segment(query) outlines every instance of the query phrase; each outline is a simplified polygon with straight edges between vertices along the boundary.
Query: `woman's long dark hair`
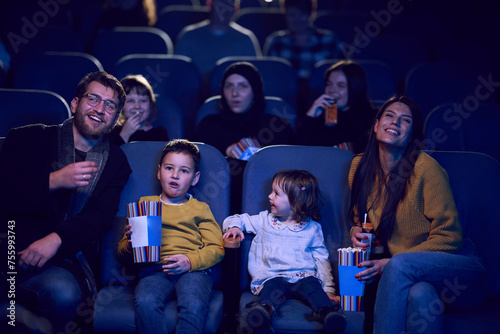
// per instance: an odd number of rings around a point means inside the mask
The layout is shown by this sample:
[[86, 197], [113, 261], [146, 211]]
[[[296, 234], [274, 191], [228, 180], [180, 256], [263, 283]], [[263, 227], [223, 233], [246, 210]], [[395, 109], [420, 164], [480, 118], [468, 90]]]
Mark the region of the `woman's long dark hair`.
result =
[[[374, 186], [379, 189], [374, 202], [382, 200], [384, 204], [380, 223], [377, 228], [376, 233], [387, 251], [387, 244], [393, 232], [396, 219], [396, 214], [398, 205], [404, 198], [406, 194], [406, 187], [410, 177], [413, 173], [415, 163], [420, 153], [421, 148], [423, 145], [423, 120], [419, 109], [415, 102], [406, 96], [394, 96], [385, 102], [377, 114], [372, 127], [367, 147], [360, 161], [354, 176], [352, 187], [350, 207], [349, 210], [349, 219], [354, 223], [356, 216], [359, 221], [363, 221], [363, 216], [370, 208], [368, 205], [368, 199]], [[379, 145], [374, 128], [376, 121], [379, 120], [386, 109], [395, 102], [399, 102], [404, 104], [410, 108], [413, 118], [411, 139], [403, 155], [397, 162], [390, 171], [389, 175], [385, 176], [380, 164], [379, 155]], [[386, 187], [386, 195], [384, 199], [380, 198], [381, 190], [382, 187]], [[375, 180], [379, 180], [379, 184], [374, 184]]]
[[361, 65], [354, 61], [350, 60], [341, 60], [332, 65], [325, 71], [324, 80], [325, 87], [331, 73], [334, 71], [342, 71], [347, 79], [348, 98], [347, 105], [357, 110], [371, 110], [371, 104], [368, 92], [366, 74]]

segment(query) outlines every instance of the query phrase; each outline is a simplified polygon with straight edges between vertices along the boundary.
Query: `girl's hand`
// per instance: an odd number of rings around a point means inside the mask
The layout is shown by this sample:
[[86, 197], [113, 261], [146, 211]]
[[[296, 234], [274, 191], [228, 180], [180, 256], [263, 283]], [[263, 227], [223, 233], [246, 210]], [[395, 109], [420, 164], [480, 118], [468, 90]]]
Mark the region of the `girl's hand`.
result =
[[128, 143], [130, 138], [136, 131], [140, 129], [141, 125], [142, 125], [140, 119], [142, 114], [136, 113], [135, 114], [128, 118], [123, 125], [123, 126], [120, 132], [120, 135], [125, 142], [126, 143]]
[[191, 270], [191, 264], [189, 259], [186, 255], [180, 254], [179, 254], [167, 257], [164, 260], [168, 263], [162, 266], [164, 272], [165, 272], [170, 275], [179, 275], [188, 271]]
[[334, 301], [335, 302], [340, 302], [340, 296], [335, 295], [334, 293], [328, 292], [327, 293], [327, 294], [330, 300]]
[[244, 239], [244, 234], [239, 228], [235, 227], [228, 229], [223, 235], [223, 238], [228, 238], [230, 237], [235, 238], [239, 236], [241, 241]]
[[330, 104], [326, 99], [331, 100], [332, 98], [331, 96], [324, 94], [321, 95], [321, 96], [316, 99], [306, 114], [307, 116], [311, 117], [316, 118], [322, 115], [323, 113]]
[[353, 244], [353, 247], [362, 248], [366, 248], [370, 246], [370, 243], [366, 243], [362, 241], [368, 239], [368, 237], [362, 234], [362, 228], [358, 226], [355, 226], [351, 231], [351, 240]]
[[368, 269], [362, 271], [354, 276], [360, 281], [369, 281], [374, 280], [377, 276], [381, 276], [383, 272], [385, 265], [389, 262], [390, 258], [386, 258], [378, 260], [372, 260], [361, 262], [358, 266], [359, 268], [363, 267], [367, 267]]

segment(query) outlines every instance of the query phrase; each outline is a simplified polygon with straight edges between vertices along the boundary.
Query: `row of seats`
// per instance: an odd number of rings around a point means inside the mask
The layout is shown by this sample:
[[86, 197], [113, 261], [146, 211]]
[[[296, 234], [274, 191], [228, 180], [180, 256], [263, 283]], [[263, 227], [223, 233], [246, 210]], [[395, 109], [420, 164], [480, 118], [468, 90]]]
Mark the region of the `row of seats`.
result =
[[[424, 128], [425, 149], [432, 150], [449, 150], [481, 152], [487, 154], [500, 161], [500, 133], [490, 125], [500, 121], [500, 105], [488, 103], [471, 104], [470, 100], [460, 103], [447, 103], [436, 106], [427, 116]], [[60, 96], [54, 92], [38, 90], [18, 89], [0, 89], [0, 99], [4, 108], [4, 112], [0, 113], [0, 136], [6, 136], [11, 128], [35, 123], [54, 124], [60, 124], [71, 115], [68, 103]], [[186, 120], [179, 104], [170, 97], [161, 95], [157, 97], [158, 116], [155, 122], [155, 126], [164, 126], [168, 131], [170, 138], [185, 138], [187, 133], [186, 128]], [[266, 108], [265, 112], [286, 119], [297, 134], [298, 115], [294, 107], [279, 97], [266, 96]], [[194, 126], [198, 125], [204, 117], [218, 112], [218, 106], [221, 96], [215, 95], [205, 100], [194, 116]], [[381, 106], [383, 100], [374, 100], [374, 105]]]
[[[130, 74], [142, 74], [148, 78], [157, 94], [173, 97], [184, 112], [188, 122], [192, 122], [195, 113], [205, 98], [218, 94], [223, 72], [230, 64], [239, 61], [248, 61], [256, 65], [263, 76], [265, 95], [281, 97], [296, 109], [298, 99], [306, 96], [309, 104], [321, 94], [324, 88], [324, 71], [337, 60], [327, 60], [316, 64], [308, 83], [308, 92], [298, 93], [299, 86], [296, 74], [289, 62], [281, 58], [265, 57], [226, 57], [218, 61], [212, 73], [208, 87], [204, 87], [200, 73], [188, 57], [169, 54], [133, 54], [122, 57], [109, 72], [120, 78]], [[425, 115], [436, 105], [451, 102], [461, 102], [469, 96], [473, 96], [478, 92], [477, 87], [491, 81], [495, 81], [494, 73], [476, 63], [454, 62], [422, 62], [413, 67], [406, 75], [404, 91], [418, 103]], [[74, 95], [74, 88], [82, 77], [90, 72], [105, 69], [96, 57], [83, 53], [61, 52], [46, 52], [28, 59], [13, 73], [12, 88], [37, 89], [51, 90], [59, 94], [69, 102]], [[381, 61], [369, 60], [358, 60], [367, 73], [368, 91], [371, 98], [375, 100], [385, 100], [399, 91], [394, 68]], [[481, 90], [480, 100], [496, 103], [498, 98], [498, 92], [493, 90], [488, 86]]]
[[[500, 185], [500, 163], [480, 153], [450, 152], [429, 152], [447, 170], [465, 233], [476, 242], [478, 253], [482, 257], [490, 278], [487, 298], [478, 310], [466, 314], [454, 315], [445, 315], [445, 333], [493, 332], [499, 325], [497, 314], [500, 310], [500, 272], [493, 247], [495, 243], [493, 234], [483, 234], [494, 229], [495, 213], [493, 206], [500, 201], [500, 196], [496, 190]], [[336, 250], [340, 247], [349, 246], [349, 224], [346, 220], [349, 196], [347, 177], [352, 153], [343, 150], [324, 147], [272, 146], [263, 149], [250, 158], [244, 172], [242, 210], [254, 215], [268, 206], [267, 195], [269, 191], [273, 174], [284, 168], [305, 169], [317, 176], [325, 195], [322, 224], [336, 282], [338, 285]], [[156, 175], [155, 165], [164, 143], [136, 142], [127, 144], [123, 148], [134, 171], [121, 196], [120, 207], [113, 229], [103, 241], [102, 272], [101, 282], [103, 286], [97, 297], [94, 314], [94, 328], [97, 332], [134, 333], [135, 329], [133, 299], [133, 277], [115, 258], [116, 244], [123, 234], [126, 214], [126, 203], [135, 201], [142, 195], [157, 194], [160, 190]], [[246, 267], [251, 237], [244, 239], [240, 249], [226, 249], [226, 256], [222, 263], [214, 268], [215, 285], [216, 289], [211, 299], [205, 329], [205, 333], [217, 333], [223, 314], [245, 316], [245, 305], [255, 297], [249, 292], [249, 278]], [[221, 224], [229, 211], [229, 168], [223, 156], [211, 146], [199, 143], [201, 154], [200, 181], [192, 191], [194, 196], [210, 205], [217, 221]], [[312, 322], [307, 318], [313, 310], [297, 300], [288, 300], [273, 319], [273, 326], [277, 333], [323, 333], [321, 323]], [[362, 333], [363, 312], [346, 312], [348, 325], [344, 333]], [[176, 320], [176, 300], [168, 303], [165, 313], [170, 329], [174, 328]], [[241, 327], [239, 332], [246, 332]]]

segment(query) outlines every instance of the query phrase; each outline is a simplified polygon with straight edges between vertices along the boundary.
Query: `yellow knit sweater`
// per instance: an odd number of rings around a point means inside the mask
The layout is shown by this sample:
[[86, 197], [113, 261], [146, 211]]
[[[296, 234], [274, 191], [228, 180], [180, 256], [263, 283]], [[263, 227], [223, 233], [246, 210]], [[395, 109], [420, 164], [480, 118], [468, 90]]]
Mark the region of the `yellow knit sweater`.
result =
[[[435, 251], [451, 253], [456, 253], [462, 247], [462, 232], [456, 207], [446, 171], [434, 159], [424, 152], [421, 152], [415, 164], [414, 173], [410, 178], [405, 197], [398, 206], [394, 231], [388, 243], [389, 250], [392, 255], [405, 252], [428, 251]], [[378, 205], [369, 209], [368, 216], [375, 230], [378, 226], [383, 208], [383, 201], [379, 201]], [[349, 176], [349, 183], [351, 187], [356, 169], [361, 158], [360, 154], [352, 160]], [[368, 209], [377, 191], [373, 190], [369, 200]], [[356, 219], [354, 224], [360, 226], [360, 222]], [[382, 190], [382, 196], [386, 195]]]
[[[178, 254], [182, 254], [187, 256], [191, 263], [191, 271], [197, 271], [204, 270], [213, 266], [222, 260], [224, 254], [224, 250], [221, 230], [214, 217], [208, 205], [191, 197], [188, 202], [181, 205], [172, 205], [162, 204], [162, 235], [161, 252], [160, 257], [162, 262], [165, 257]], [[119, 243], [117, 252], [120, 257], [131, 257], [131, 248], [127, 247], [128, 242], [125, 234]], [[159, 196], [146, 196], [140, 198], [140, 201], [160, 201]]]

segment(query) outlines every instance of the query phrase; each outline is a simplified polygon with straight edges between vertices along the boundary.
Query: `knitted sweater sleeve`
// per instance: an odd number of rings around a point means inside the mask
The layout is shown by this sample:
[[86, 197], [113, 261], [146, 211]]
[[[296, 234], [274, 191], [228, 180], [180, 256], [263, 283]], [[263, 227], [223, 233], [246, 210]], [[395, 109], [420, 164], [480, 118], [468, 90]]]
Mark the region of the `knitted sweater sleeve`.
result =
[[[423, 242], [407, 250], [412, 252], [419, 251], [437, 251], [453, 253], [457, 252], [462, 247], [462, 231], [455, 202], [446, 171], [433, 159], [424, 153], [420, 154], [422, 162], [415, 165], [415, 173], [417, 177], [417, 183], [411, 187], [421, 187], [421, 191], [422, 197], [421, 202], [423, 214], [430, 224], [430, 229], [427, 239]], [[420, 200], [414, 198], [415, 203], [420, 203]], [[409, 196], [417, 194], [413, 190]], [[421, 178], [417, 176], [421, 175]]]

